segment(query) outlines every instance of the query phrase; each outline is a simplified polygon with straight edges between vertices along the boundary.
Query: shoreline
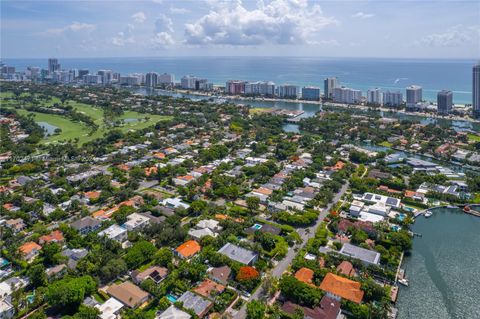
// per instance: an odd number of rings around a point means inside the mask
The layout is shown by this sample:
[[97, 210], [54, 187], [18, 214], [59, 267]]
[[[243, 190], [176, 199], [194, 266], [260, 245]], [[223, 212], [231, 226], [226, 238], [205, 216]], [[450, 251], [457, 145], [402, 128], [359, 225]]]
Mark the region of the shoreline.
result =
[[428, 118], [456, 121], [462, 121], [474, 123], [480, 123], [480, 119], [476, 119], [469, 116], [465, 117], [457, 116], [447, 116], [423, 112], [414, 112], [391, 108], [363, 106], [365, 105], [349, 104], [339, 103], [327, 101], [327, 102], [305, 100], [293, 99], [270, 98], [264, 97], [258, 98], [235, 95], [235, 96], [220, 94], [219, 95], [206, 92], [202, 92], [176, 89], [172, 90], [164, 89], [153, 89], [155, 90], [195, 96], [231, 100], [236, 100], [258, 102], [268, 102], [273, 103], [277, 102], [292, 103], [298, 103], [322, 106], [322, 105], [348, 109], [355, 109], [365, 111], [372, 111], [390, 113], [396, 113], [409, 116], [416, 116]]

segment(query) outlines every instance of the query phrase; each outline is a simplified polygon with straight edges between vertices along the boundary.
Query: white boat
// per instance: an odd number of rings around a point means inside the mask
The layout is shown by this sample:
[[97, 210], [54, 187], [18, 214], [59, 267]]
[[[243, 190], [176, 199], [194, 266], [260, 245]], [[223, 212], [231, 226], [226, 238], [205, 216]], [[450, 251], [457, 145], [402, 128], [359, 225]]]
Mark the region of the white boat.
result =
[[403, 285], [408, 287], [409, 285], [409, 283], [407, 279], [403, 278], [401, 279], [399, 279], [398, 282]]
[[425, 212], [424, 216], [427, 218], [431, 217], [433, 213], [430, 211], [426, 211], [428, 212]]

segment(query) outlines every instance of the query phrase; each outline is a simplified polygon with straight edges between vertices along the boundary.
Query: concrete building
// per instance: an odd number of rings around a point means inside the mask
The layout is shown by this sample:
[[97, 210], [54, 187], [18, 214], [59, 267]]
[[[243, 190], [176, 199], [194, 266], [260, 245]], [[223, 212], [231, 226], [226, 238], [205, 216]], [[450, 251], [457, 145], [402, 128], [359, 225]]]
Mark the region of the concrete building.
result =
[[141, 83], [141, 78], [140, 78], [137, 76], [133, 76], [129, 75], [131, 76], [121, 76], [119, 79], [119, 84], [122, 85], [131, 86], [140, 85]]
[[367, 92], [367, 103], [374, 105], [381, 106], [383, 105], [383, 94], [381, 90], [382, 89], [376, 88], [374, 89], [369, 89]]
[[196, 84], [197, 78], [193, 76], [189, 75], [186, 75], [181, 78], [181, 88], [184, 89], [188, 89], [193, 90], [196, 88]]
[[353, 89], [349, 88], [343, 87], [338, 88], [338, 87], [333, 89], [333, 99], [335, 102], [342, 103], [353, 104], [360, 103], [362, 98], [362, 91]]
[[112, 83], [113, 79], [113, 71], [111, 70], [99, 70], [97, 73], [98, 76], [100, 76], [100, 82], [105, 85], [110, 84]]
[[438, 114], [442, 114], [445, 115], [451, 113], [453, 104], [453, 96], [452, 91], [444, 90], [441, 91], [437, 93], [437, 110]]
[[473, 116], [476, 118], [480, 118], [480, 62], [473, 66], [472, 73], [472, 78], [473, 76], [472, 83], [473, 87], [472, 88], [472, 98]]
[[82, 79], [84, 75], [85, 75], [89, 74], [89, 70], [85, 69], [79, 69], [78, 71], [77, 78], [78, 78]]
[[58, 59], [54, 58], [49, 58], [48, 61], [48, 72], [51, 74], [56, 71], [59, 71], [61, 69], [61, 65], [58, 63]]
[[125, 241], [127, 238], [127, 231], [126, 229], [121, 227], [116, 224], [114, 224], [99, 233], [98, 234], [99, 237], [105, 236], [111, 239], [121, 243]]
[[300, 91], [299, 93], [299, 88], [298, 86], [285, 84], [286, 85], [282, 85], [278, 86], [277, 91], [277, 96], [281, 98], [296, 99], [298, 98]]
[[319, 101], [320, 99], [320, 88], [316, 87], [309, 86], [307, 87], [303, 87], [302, 90], [302, 99], [307, 100], [315, 101]]
[[338, 81], [336, 77], [331, 77], [333, 78], [326, 78], [324, 81], [324, 97], [327, 99], [332, 99], [333, 97], [333, 90], [339, 86], [339, 85]]
[[83, 76], [83, 82], [86, 84], [101, 84], [102, 82], [101, 76], [99, 75], [94, 75], [88, 74]]
[[240, 95], [245, 93], [245, 81], [237, 80], [230, 80], [226, 82], [225, 91], [228, 94], [236, 95]]
[[400, 91], [396, 91], [392, 92], [390, 91], [388, 91], [383, 93], [383, 104], [386, 106], [392, 107], [396, 107], [400, 106], [403, 102], [403, 95]]
[[273, 97], [275, 93], [275, 83], [274, 83], [270, 81], [257, 81], [253, 82], [247, 82], [245, 85], [245, 93], [246, 95], [255, 96], [266, 96]]
[[158, 75], [158, 84], [167, 85], [173, 85], [175, 82], [175, 78], [174, 74], [165, 73]]
[[153, 87], [157, 86], [158, 82], [158, 74], [154, 72], [148, 72], [150, 73], [146, 73], [145, 80], [145, 86], [149, 87]]
[[406, 100], [407, 108], [412, 108], [416, 107], [417, 103], [420, 103], [422, 100], [422, 87], [415, 85], [411, 85], [406, 88]]

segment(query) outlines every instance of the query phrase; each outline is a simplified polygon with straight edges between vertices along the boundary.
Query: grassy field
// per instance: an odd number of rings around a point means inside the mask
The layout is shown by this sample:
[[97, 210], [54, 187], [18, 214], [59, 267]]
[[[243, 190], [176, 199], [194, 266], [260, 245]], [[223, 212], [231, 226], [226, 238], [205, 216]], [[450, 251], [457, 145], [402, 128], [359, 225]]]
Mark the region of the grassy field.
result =
[[258, 114], [267, 113], [271, 111], [273, 109], [269, 108], [252, 108], [249, 110], [249, 114]]
[[[36, 122], [45, 122], [61, 129], [61, 133], [57, 135], [46, 136], [42, 143], [53, 143], [78, 138], [80, 145], [97, 138], [103, 137], [106, 132], [113, 129], [119, 129], [124, 132], [131, 130], [140, 130], [155, 124], [160, 121], [170, 120], [172, 116], [165, 116], [148, 114], [144, 114], [132, 111], [127, 111], [123, 114], [114, 120], [131, 120], [114, 128], [105, 126], [103, 116], [103, 109], [79, 102], [70, 100], [66, 102], [77, 111], [85, 114], [92, 118], [99, 127], [99, 129], [90, 135], [90, 129], [84, 124], [80, 122], [75, 122], [64, 116], [58, 115], [35, 112], [31, 112], [23, 109], [17, 109], [18, 112], [23, 115], [30, 113], [34, 114]], [[41, 102], [41, 105], [50, 106], [61, 101], [55, 97], [47, 102]], [[9, 92], [1, 92], [0, 97], [5, 98], [14, 95]], [[7, 103], [2, 102], [2, 107], [13, 107], [13, 102]]]
[[379, 143], [379, 145], [385, 147], [390, 147], [388, 148], [392, 147], [393, 144], [387, 141], [383, 141], [385, 142]]
[[480, 135], [471, 133], [470, 133], [466, 136], [468, 136], [468, 140], [472, 142], [480, 142]]

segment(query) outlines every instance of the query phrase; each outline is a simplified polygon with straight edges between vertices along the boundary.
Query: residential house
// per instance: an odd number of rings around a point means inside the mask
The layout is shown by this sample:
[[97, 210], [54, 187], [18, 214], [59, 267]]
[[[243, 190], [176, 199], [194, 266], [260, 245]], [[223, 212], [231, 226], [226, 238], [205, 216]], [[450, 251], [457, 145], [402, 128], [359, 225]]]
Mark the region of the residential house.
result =
[[358, 304], [362, 301], [364, 293], [361, 289], [361, 283], [336, 275], [332, 273], [327, 273], [322, 282], [319, 288], [326, 292], [326, 296], [336, 300], [341, 301], [342, 298], [353, 302]]
[[255, 253], [247, 249], [243, 248], [231, 243], [227, 243], [217, 252], [219, 253], [226, 256], [231, 259], [246, 265], [253, 265], [258, 259], [258, 254]]
[[213, 302], [210, 301], [194, 293], [187, 291], [176, 301], [183, 302], [183, 306], [187, 309], [194, 311], [197, 316], [201, 318], [205, 317], [205, 316], [213, 306]]
[[112, 297], [106, 301], [102, 304], [95, 305], [95, 309], [96, 307], [99, 311], [100, 313], [98, 316], [99, 319], [115, 319], [119, 318], [119, 316], [120, 312], [124, 306], [121, 302], [116, 299]]
[[147, 269], [141, 272], [137, 270], [133, 271], [131, 274], [131, 276], [133, 280], [136, 284], [139, 284], [144, 281], [144, 280], [149, 279], [153, 280], [157, 284], [164, 280], [167, 277], [168, 273], [168, 269], [164, 267], [156, 266], [152, 266]]
[[180, 310], [173, 305], [169, 306], [165, 311], [161, 312], [156, 315], [155, 319], [190, 319], [191, 315], [184, 311]]
[[38, 256], [42, 247], [36, 243], [31, 241], [32, 242], [27, 242], [20, 246], [19, 250], [25, 260], [30, 263], [31, 262]]
[[380, 261], [380, 253], [360, 247], [347, 243], [345, 243], [339, 252], [339, 253], [361, 261], [367, 265], [379, 265]]
[[134, 284], [128, 281], [119, 284], [114, 284], [110, 286], [107, 290], [108, 294], [121, 302], [126, 306], [130, 308], [136, 308], [149, 300], [149, 294]]
[[201, 246], [200, 245], [197, 241], [193, 240], [189, 240], [179, 246], [175, 249], [175, 254], [179, 257], [183, 259], [188, 259], [192, 257], [196, 254], [201, 250]]
[[100, 221], [90, 216], [88, 216], [73, 222], [70, 226], [74, 229], [76, 229], [80, 234], [85, 235], [93, 231], [95, 231], [99, 229], [101, 225]]
[[231, 274], [231, 268], [227, 266], [221, 266], [223, 267], [209, 268], [207, 272], [209, 278], [221, 284], [226, 285], [227, 285]]
[[62, 232], [59, 230], [55, 230], [50, 233], [51, 234], [41, 236], [39, 239], [39, 244], [44, 245], [42, 244], [54, 243], [62, 245], [64, 241], [64, 237]]
[[98, 233], [98, 236], [105, 236], [111, 239], [121, 243], [127, 240], [127, 230], [116, 224], [112, 225], [106, 229]]

